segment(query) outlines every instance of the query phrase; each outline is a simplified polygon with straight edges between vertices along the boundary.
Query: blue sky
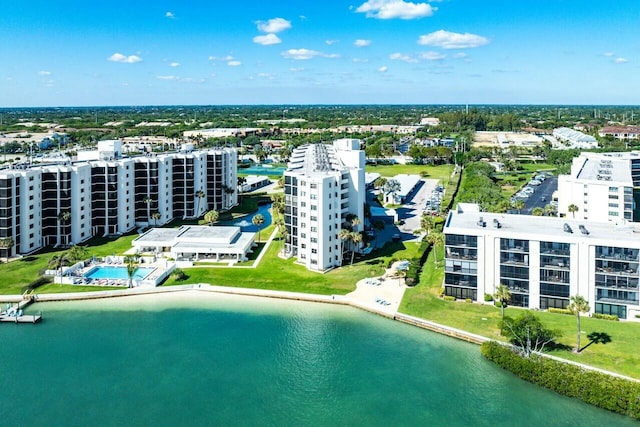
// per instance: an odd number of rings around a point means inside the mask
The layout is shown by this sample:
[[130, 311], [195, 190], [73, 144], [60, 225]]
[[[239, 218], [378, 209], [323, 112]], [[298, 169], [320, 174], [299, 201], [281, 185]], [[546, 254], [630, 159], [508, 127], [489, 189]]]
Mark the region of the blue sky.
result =
[[45, 106], [201, 104], [430, 104], [434, 103], [551, 104], [640, 104], [640, 3], [636, 0], [617, 0], [605, 3], [588, 0], [472, 0], [406, 1], [402, 0], [174, 1], [114, 0], [95, 2], [68, 0], [0, 0], [0, 107]]

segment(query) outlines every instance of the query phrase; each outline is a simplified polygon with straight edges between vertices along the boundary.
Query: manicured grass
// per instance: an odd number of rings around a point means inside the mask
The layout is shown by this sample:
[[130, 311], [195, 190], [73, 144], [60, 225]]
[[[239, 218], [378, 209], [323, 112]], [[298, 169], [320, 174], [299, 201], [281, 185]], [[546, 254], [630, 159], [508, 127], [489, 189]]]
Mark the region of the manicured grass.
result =
[[[15, 294], [21, 294], [24, 286], [39, 278], [44, 270], [48, 269], [49, 260], [56, 254], [63, 251], [59, 250], [57, 251], [49, 251], [27, 256], [21, 259], [0, 265], [0, 295]], [[120, 255], [127, 250], [131, 248], [131, 242], [138, 234], [131, 234], [115, 239], [97, 238], [89, 240], [86, 244], [89, 256], [95, 256], [100, 257], [113, 254]], [[65, 290], [60, 290], [60, 285], [45, 285], [37, 288], [36, 293], [55, 292], [66, 292], [83, 291], [85, 287], [78, 286], [70, 286]], [[98, 290], [103, 289], [102, 287], [86, 287], [92, 290]]]
[[406, 164], [408, 165], [398, 164], [391, 165], [366, 165], [365, 172], [372, 173], [376, 172], [385, 177], [392, 177], [399, 174], [416, 174], [418, 175], [425, 171], [428, 175], [427, 178], [440, 180], [442, 182], [446, 182], [452, 173], [454, 166], [452, 165], [440, 165], [436, 166], [420, 165]]
[[[567, 346], [566, 350], [559, 349], [550, 352], [554, 355], [640, 379], [640, 355], [637, 351], [637, 342], [640, 335], [640, 324], [628, 322], [616, 322], [585, 317], [581, 317], [581, 328], [583, 332], [581, 342], [583, 347], [589, 343], [588, 334], [595, 332], [607, 334], [612, 340], [606, 344], [592, 344], [577, 355], [569, 349], [576, 346], [576, 316], [544, 312], [535, 313], [548, 328], [560, 331], [558, 343]], [[444, 273], [441, 260], [439, 269], [434, 269], [432, 255], [430, 254], [421, 275], [420, 285], [407, 290], [400, 307], [401, 312], [430, 320], [498, 340], [506, 340], [500, 334], [497, 326], [501, 316], [501, 310], [493, 306], [473, 303], [443, 301], [439, 296]], [[508, 307], [505, 312], [506, 316], [517, 317], [523, 309]]]
[[274, 239], [257, 268], [239, 268], [235, 267], [225, 268], [188, 268], [182, 270], [190, 277], [183, 281], [177, 281], [173, 278], [168, 279], [166, 285], [172, 285], [190, 283], [207, 283], [215, 285], [264, 289], [323, 294], [345, 294], [354, 290], [356, 282], [365, 277], [371, 277], [383, 274], [389, 260], [393, 257], [400, 259], [405, 258], [410, 258], [417, 252], [418, 244], [414, 243], [392, 243], [379, 250], [372, 253], [376, 258], [368, 257], [348, 265], [333, 270], [325, 274], [309, 271], [303, 266], [296, 264], [294, 259], [285, 260], [277, 256], [284, 242]]
[[42, 294], [46, 293], [49, 294], [62, 293], [85, 292], [105, 291], [120, 290], [125, 289], [125, 287], [105, 286], [92, 286], [70, 285], [63, 285], [55, 284], [51, 283], [51, 284], [44, 285], [38, 288], [33, 292], [36, 294]]

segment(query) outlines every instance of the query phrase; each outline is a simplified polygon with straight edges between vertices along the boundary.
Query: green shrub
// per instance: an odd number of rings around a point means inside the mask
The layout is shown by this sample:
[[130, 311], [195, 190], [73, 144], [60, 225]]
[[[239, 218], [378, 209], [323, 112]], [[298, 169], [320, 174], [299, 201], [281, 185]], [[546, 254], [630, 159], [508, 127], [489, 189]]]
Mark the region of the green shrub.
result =
[[563, 314], [567, 314], [572, 315], [573, 313], [568, 309], [554, 308], [552, 307], [548, 309], [548, 312], [553, 313]]
[[640, 314], [636, 314], [635, 317], [636, 318], [640, 318]]
[[394, 257], [393, 257], [388, 261], [387, 266], [387, 268], [391, 268], [392, 264], [398, 261], [398, 259]]
[[498, 308], [501, 308], [502, 306], [501, 302], [499, 301], [494, 301], [494, 306]]
[[446, 295], [442, 298], [446, 301], [454, 301], [457, 299], [453, 296], [450, 296]]
[[606, 320], [616, 321], [620, 321], [618, 317], [614, 315], [610, 315], [597, 313], [593, 313], [592, 316], [594, 318]]
[[443, 285], [440, 289], [439, 296], [442, 297], [444, 296], [445, 292], [445, 288]]
[[467, 303], [472, 303], [472, 299], [468, 298], [466, 298], [465, 301]]
[[486, 294], [485, 292], [484, 297], [484, 301], [487, 302], [493, 301], [493, 296], [490, 294]]
[[514, 352], [510, 347], [502, 345], [494, 341], [482, 343], [481, 350], [482, 355], [508, 371], [525, 380], [567, 396], [580, 399], [589, 404], [614, 412], [635, 418], [640, 420], [640, 383], [627, 380], [607, 375], [599, 372], [586, 370], [574, 365], [535, 355], [525, 358]]
[[185, 280], [189, 277], [182, 269], [178, 268], [177, 268], [173, 270], [171, 274], [177, 281], [181, 281]]

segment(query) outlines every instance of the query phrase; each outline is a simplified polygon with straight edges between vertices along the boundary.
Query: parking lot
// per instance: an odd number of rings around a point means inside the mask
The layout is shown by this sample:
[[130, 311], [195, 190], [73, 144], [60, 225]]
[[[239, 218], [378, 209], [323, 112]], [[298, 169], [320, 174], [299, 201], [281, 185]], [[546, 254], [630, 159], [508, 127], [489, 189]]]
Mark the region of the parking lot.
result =
[[533, 209], [537, 207], [544, 208], [546, 205], [555, 203], [552, 200], [553, 194], [557, 189], [557, 177], [548, 175], [539, 185], [527, 185], [520, 191], [516, 194], [512, 200], [518, 199], [523, 200], [525, 204], [523, 209], [521, 210], [520, 214], [530, 215]]

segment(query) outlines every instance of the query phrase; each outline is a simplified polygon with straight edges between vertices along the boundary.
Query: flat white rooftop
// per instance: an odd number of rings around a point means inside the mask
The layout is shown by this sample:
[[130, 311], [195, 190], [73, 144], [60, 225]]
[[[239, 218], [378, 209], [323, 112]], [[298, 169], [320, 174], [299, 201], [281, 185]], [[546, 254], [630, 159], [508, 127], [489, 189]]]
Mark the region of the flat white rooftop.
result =
[[[572, 243], [580, 241], [592, 241], [594, 245], [613, 246], [640, 247], [640, 228], [632, 225], [619, 225], [609, 222], [591, 222], [569, 218], [564, 218], [480, 212], [463, 212], [451, 211], [445, 223], [444, 233], [457, 234], [482, 235], [488, 234], [497, 237]], [[580, 227], [582, 225], [588, 234], [583, 233]], [[565, 223], [569, 228], [571, 232], [565, 231]], [[484, 222], [484, 227], [480, 225], [480, 218]], [[500, 224], [497, 228], [494, 219]]]

